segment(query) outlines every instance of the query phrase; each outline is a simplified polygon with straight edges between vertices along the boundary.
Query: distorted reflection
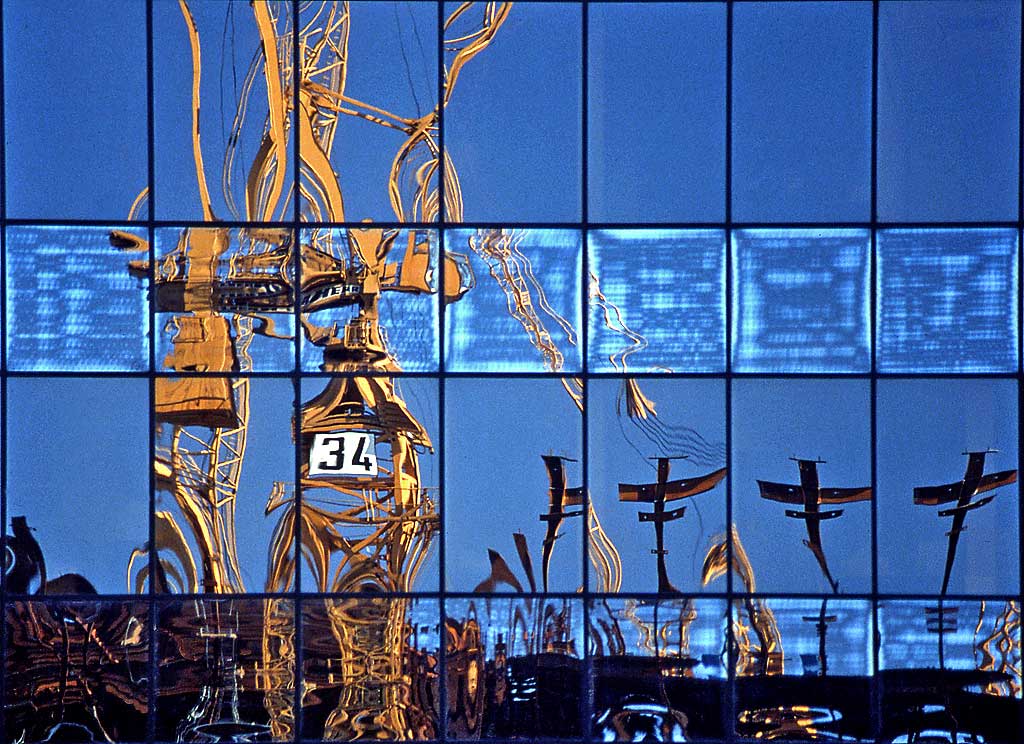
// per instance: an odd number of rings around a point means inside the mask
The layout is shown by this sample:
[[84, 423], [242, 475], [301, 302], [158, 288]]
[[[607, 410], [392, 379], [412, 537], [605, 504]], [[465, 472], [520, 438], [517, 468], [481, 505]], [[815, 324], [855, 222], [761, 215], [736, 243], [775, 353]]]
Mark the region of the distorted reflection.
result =
[[446, 628], [448, 731], [450, 737], [460, 739], [580, 737], [583, 669], [583, 608], [581, 600], [532, 597], [448, 600], [446, 607]]
[[589, 630], [595, 700], [593, 730], [594, 737], [609, 741], [678, 741], [722, 735], [726, 679], [726, 604], [723, 600], [693, 599], [640, 600], [615, 598], [591, 601]]
[[6, 742], [70, 741], [140, 741], [146, 737], [149, 708], [149, 618], [147, 605], [140, 602], [55, 602], [29, 601], [7, 603], [5, 618], [6, 642], [4, 712]]

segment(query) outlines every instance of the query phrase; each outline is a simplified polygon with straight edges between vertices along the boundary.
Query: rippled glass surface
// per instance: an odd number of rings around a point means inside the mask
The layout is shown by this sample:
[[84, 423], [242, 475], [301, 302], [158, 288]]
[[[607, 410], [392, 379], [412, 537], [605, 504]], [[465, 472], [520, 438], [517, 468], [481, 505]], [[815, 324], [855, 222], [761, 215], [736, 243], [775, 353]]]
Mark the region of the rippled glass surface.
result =
[[685, 741], [697, 738], [722, 736], [726, 687], [726, 638], [727, 606], [724, 600], [682, 598], [658, 600], [616, 598], [591, 600], [590, 613], [591, 674], [594, 693], [594, 715], [592, 737], [604, 741]]
[[968, 741], [1014, 742], [1018, 740], [1021, 687], [1020, 666], [1020, 605], [1018, 600], [992, 599], [969, 601], [883, 601], [879, 607], [879, 674], [883, 735], [924, 729], [951, 742], [954, 732]]
[[869, 233], [864, 230], [823, 229], [819, 230], [743, 230], [733, 233], [733, 370], [743, 372], [844, 372], [867, 371], [870, 366], [869, 314]]
[[451, 599], [446, 602], [446, 667], [447, 671], [449, 736], [454, 739], [580, 739], [584, 668], [584, 603], [578, 599], [504, 598], [491, 600]]
[[878, 370], [886, 372], [1001, 372], [1017, 370], [1018, 340], [1018, 293], [1017, 231], [1008, 229], [927, 229], [881, 231], [878, 236]]
[[445, 254], [458, 262], [460, 274], [472, 278], [473, 285], [464, 298], [448, 307], [446, 314], [446, 367], [448, 371], [475, 372], [574, 371], [581, 367], [579, 332], [581, 328], [581, 236], [577, 230], [505, 229], [450, 230], [445, 237]]
[[[467, 5], [450, 1], [444, 3], [444, 41], [447, 103], [444, 117], [446, 168], [457, 177], [458, 186], [450, 185], [445, 207], [448, 222], [566, 222], [580, 219], [581, 199], [581, 6], [575, 3], [531, 3], [518, 6]], [[454, 199], [455, 187], [461, 194], [460, 201]]]
[[4, 705], [5, 740], [13, 742], [75, 741], [137, 742], [146, 739], [150, 700], [149, 660], [151, 641], [148, 606], [142, 602], [90, 601], [65, 602], [39, 601], [11, 601], [6, 604], [4, 622], [6, 643]]
[[[302, 368], [309, 373], [326, 369], [333, 350], [350, 344], [359, 334], [360, 318], [375, 312], [379, 320], [380, 338], [373, 351], [386, 358], [391, 369], [408, 372], [437, 371], [439, 344], [438, 298], [441, 273], [439, 267], [441, 250], [439, 233], [433, 230], [364, 229], [356, 230], [321, 229], [302, 231], [302, 281], [301, 306], [304, 329], [301, 339]], [[470, 287], [459, 275], [459, 264], [450, 261], [445, 264], [446, 302], [458, 302]], [[354, 288], [369, 274], [373, 274], [378, 290], [373, 296], [359, 294]], [[373, 362], [348, 366], [373, 368]]]
[[[1018, 384], [1012, 380], [973, 379], [947, 380], [887, 380], [878, 382], [877, 418], [878, 550], [879, 589], [884, 592], [939, 594], [946, 586], [951, 593], [981, 594], [1019, 591], [1019, 490], [1016, 481], [1018, 462]], [[985, 484], [974, 480], [979, 470], [991, 480]], [[913, 537], [913, 549], [907, 549], [908, 535]]]
[[870, 602], [861, 600], [752, 598], [733, 604], [733, 623], [737, 646], [736, 667], [736, 733], [743, 737], [774, 740], [815, 740], [816, 736], [858, 741], [869, 740], [872, 734], [871, 703], [873, 617]]
[[156, 730], [159, 740], [200, 740], [216, 737], [270, 741], [288, 740], [294, 737], [295, 606], [291, 600], [198, 599], [157, 605], [157, 689]]
[[716, 230], [622, 230], [598, 230], [589, 234], [589, 369], [596, 372], [615, 371], [705, 372], [723, 370], [725, 353], [725, 264], [724, 233]]
[[[364, 598], [346, 599], [305, 600], [302, 606], [304, 685], [302, 703], [302, 734], [304, 738], [328, 741], [350, 741], [362, 739], [368, 728], [397, 740], [429, 740], [438, 738], [440, 694], [440, 603], [435, 599], [401, 599]], [[381, 701], [393, 705], [388, 714], [374, 718], [374, 711]]]

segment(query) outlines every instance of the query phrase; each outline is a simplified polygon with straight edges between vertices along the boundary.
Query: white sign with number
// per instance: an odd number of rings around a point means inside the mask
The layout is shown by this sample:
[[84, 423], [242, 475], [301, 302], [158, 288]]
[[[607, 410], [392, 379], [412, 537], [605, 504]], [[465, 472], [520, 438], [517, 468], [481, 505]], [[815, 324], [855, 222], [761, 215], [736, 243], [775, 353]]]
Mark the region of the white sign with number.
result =
[[378, 465], [375, 450], [375, 435], [369, 432], [337, 432], [335, 433], [316, 433], [310, 450], [308, 475], [313, 476], [329, 476], [334, 475], [375, 477], [378, 473]]

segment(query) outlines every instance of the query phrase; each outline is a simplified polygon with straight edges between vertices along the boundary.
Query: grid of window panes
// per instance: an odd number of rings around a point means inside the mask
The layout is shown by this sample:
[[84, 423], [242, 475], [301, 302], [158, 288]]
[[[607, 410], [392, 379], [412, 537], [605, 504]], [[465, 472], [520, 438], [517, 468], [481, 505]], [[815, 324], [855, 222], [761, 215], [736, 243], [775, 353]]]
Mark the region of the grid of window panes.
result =
[[[349, 3], [85, 0], [65, 3], [3, 3], [2, 359], [2, 724], [7, 741], [286, 741], [523, 739], [553, 741], [787, 739], [1017, 741], [1021, 734], [1021, 516], [1016, 475], [1021, 459], [1022, 4], [1017, 0], [907, 0], [479, 3], [355, 0]], [[367, 312], [385, 352], [368, 357]]]

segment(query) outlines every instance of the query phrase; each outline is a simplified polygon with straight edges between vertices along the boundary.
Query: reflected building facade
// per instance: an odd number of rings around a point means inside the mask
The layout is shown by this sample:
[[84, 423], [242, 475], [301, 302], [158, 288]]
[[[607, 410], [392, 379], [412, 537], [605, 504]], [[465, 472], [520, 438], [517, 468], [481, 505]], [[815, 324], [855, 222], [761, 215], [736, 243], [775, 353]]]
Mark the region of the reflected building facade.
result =
[[[5, 171], [4, 266], [3, 724], [7, 741], [208, 742], [406, 740], [1013, 742], [1020, 737], [1022, 711], [1019, 560], [1020, 214], [942, 227], [885, 202], [878, 149], [901, 47], [891, 36], [910, 27], [901, 4], [673, 3], [660, 4], [182, 1], [123, 9], [131, 38], [146, 48], [147, 141], [135, 196], [98, 215], [16, 214], [17, 168]], [[859, 214], [847, 213], [857, 194], [822, 200], [820, 222], [776, 195], [756, 208], [757, 183], [732, 184], [760, 158], [803, 162], [812, 154], [759, 153], [743, 128], [751, 94], [769, 84], [749, 64], [759, 54], [801, 80], [822, 39], [794, 43], [806, 23], [851, 30], [837, 54], [860, 42], [870, 121], [834, 137], [837, 148], [860, 138], [871, 167]], [[656, 132], [691, 121], [678, 137], [692, 164], [716, 159], [693, 150], [704, 111], [666, 121], [627, 84], [648, 74], [653, 89], [689, 82], [709, 93], [664, 106], [721, 106], [721, 178], [688, 173], [687, 200], [700, 219], [662, 224], [628, 210], [627, 167], [605, 151], [612, 89]], [[1020, 8], [1011, 4], [966, 15], [988, 54], [1019, 53]], [[23, 29], [47, 17], [25, 5], [4, 16], [5, 59], [31, 50]], [[685, 29], [708, 65], [643, 72], [677, 53], [669, 29]], [[917, 20], [959, 24], [962, 11], [926, 1]], [[11, 114], [24, 81], [12, 62], [5, 77]], [[566, 115], [574, 132], [537, 136]]]

